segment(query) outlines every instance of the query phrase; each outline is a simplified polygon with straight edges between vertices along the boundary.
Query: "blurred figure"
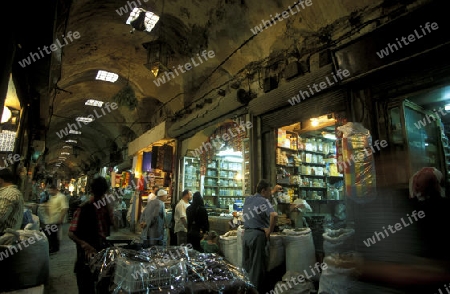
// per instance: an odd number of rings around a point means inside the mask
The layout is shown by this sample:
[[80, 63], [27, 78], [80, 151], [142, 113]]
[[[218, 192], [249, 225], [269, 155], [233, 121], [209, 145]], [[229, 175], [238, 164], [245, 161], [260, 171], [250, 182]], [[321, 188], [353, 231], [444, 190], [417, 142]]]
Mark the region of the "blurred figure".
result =
[[50, 253], [55, 253], [59, 251], [59, 247], [62, 234], [62, 225], [64, 221], [69, 208], [69, 204], [65, 195], [58, 191], [56, 185], [51, 184], [49, 188], [49, 192], [50, 196], [48, 203], [48, 217], [46, 225], [57, 225], [58, 231], [56, 232], [46, 233], [47, 237], [49, 240], [49, 245]]
[[[386, 216], [392, 214], [398, 217], [397, 222], [402, 225], [392, 234], [372, 246], [373, 250], [367, 252], [364, 263], [359, 270], [362, 274], [360, 280], [369, 284], [383, 286], [401, 293], [450, 293], [450, 289], [446, 289], [446, 285], [450, 280], [450, 243], [443, 230], [448, 221], [447, 215], [450, 211], [450, 202], [448, 198], [444, 199], [442, 173], [435, 168], [425, 167], [414, 174], [410, 179], [409, 194], [400, 199], [404, 200], [393, 207], [393, 211], [385, 211]], [[395, 244], [395, 248], [387, 246], [386, 241]], [[417, 214], [423, 216], [417, 219]], [[368, 287], [360, 290], [372, 289]]]
[[47, 190], [47, 185], [46, 185], [43, 183], [41, 183], [41, 186], [40, 199], [39, 203], [46, 203], [49, 199], [49, 192]]
[[215, 231], [205, 232], [203, 239], [201, 241], [202, 252], [207, 253], [219, 253], [218, 239], [218, 235]]
[[23, 219], [24, 202], [22, 193], [18, 190], [16, 185], [13, 184], [14, 178], [14, 174], [7, 168], [3, 168], [5, 169], [0, 170], [0, 235], [3, 235], [5, 229], [10, 228], [16, 230], [20, 230]]
[[[108, 201], [105, 199], [105, 194], [108, 190], [108, 184], [105, 178], [101, 177], [95, 177], [90, 184], [90, 190], [92, 194], [88, 202], [83, 203], [75, 213], [69, 229], [68, 237], [76, 243], [77, 252], [77, 256], [75, 264], [75, 270], [78, 288], [78, 293], [83, 294], [95, 294], [95, 283], [89, 265], [89, 260], [91, 256], [108, 247], [106, 239], [110, 234], [110, 228], [113, 223], [112, 211], [109, 207]], [[98, 208], [94, 205], [101, 202], [107, 205], [99, 205]]]
[[117, 228], [123, 228], [124, 226], [124, 224], [122, 216], [122, 197], [119, 197], [114, 203], [114, 222], [116, 227], [117, 225]]
[[208, 214], [204, 205], [204, 202], [200, 192], [195, 192], [193, 196], [192, 204], [186, 209], [187, 223], [187, 243], [191, 244], [195, 250], [203, 252], [200, 242], [205, 232], [209, 231], [209, 225]]

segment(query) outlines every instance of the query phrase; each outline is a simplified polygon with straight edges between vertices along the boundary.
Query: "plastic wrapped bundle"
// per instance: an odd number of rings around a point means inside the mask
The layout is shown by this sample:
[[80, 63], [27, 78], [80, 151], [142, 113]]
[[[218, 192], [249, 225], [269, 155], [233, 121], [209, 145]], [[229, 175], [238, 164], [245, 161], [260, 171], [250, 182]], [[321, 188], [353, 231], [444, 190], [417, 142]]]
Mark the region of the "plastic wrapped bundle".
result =
[[235, 294], [240, 293], [250, 293], [254, 288], [251, 284], [245, 271], [228, 263], [219, 255], [212, 253], [196, 253], [196, 255], [191, 257], [190, 261], [187, 264], [188, 273], [185, 291], [188, 293], [231, 293]]
[[339, 169], [344, 172], [345, 184], [345, 195], [358, 202], [366, 202], [376, 196], [376, 179], [375, 166], [372, 151], [372, 138], [369, 131], [360, 124], [350, 122], [343, 126], [337, 128], [343, 133], [342, 144], [342, 158], [338, 158]]
[[[182, 292], [187, 274], [186, 263], [189, 258], [187, 248], [179, 246], [163, 247], [155, 246], [150, 248], [137, 251], [114, 247], [105, 249], [99, 253], [92, 259], [90, 264], [91, 270], [95, 275], [97, 282], [97, 291], [104, 293], [146, 293], [155, 289], [161, 289], [170, 290], [170, 293], [175, 293]], [[103, 288], [99, 291], [99, 285]]]
[[354, 229], [344, 229], [340, 228], [342, 229], [334, 230], [326, 229], [323, 235], [324, 242], [323, 243], [323, 247], [325, 256], [335, 253], [342, 253], [354, 250], [353, 249], [353, 237], [355, 232]]

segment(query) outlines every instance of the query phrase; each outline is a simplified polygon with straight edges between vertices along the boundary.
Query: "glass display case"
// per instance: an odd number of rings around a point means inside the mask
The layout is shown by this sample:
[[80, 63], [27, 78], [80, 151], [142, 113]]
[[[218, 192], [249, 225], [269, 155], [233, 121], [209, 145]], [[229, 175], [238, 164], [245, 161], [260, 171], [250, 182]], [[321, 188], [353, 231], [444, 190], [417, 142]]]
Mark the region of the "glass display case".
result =
[[244, 193], [243, 176], [243, 162], [242, 153], [229, 151], [228, 153], [218, 154], [215, 159], [209, 162], [206, 168], [206, 173], [204, 181], [204, 193], [205, 197], [215, 197], [215, 205], [221, 208], [227, 208], [238, 200], [243, 200]]
[[183, 157], [181, 160], [181, 165], [182, 170], [181, 172], [182, 176], [181, 191], [186, 190], [184, 189], [189, 189], [194, 192], [199, 191], [202, 185], [202, 179], [200, 171], [200, 159], [193, 157]]

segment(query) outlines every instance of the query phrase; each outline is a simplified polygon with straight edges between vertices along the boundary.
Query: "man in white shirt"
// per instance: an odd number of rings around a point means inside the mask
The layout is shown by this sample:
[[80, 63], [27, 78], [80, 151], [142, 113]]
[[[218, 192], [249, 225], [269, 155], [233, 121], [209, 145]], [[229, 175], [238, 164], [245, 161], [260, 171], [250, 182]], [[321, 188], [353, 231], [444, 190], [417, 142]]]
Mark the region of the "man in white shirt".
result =
[[65, 217], [68, 211], [69, 207], [67, 200], [65, 195], [58, 191], [56, 185], [52, 184], [49, 188], [49, 193], [50, 195], [48, 203], [48, 224], [51, 228], [53, 224], [56, 225], [58, 230], [55, 232], [51, 231], [47, 236], [49, 241], [49, 245], [50, 253], [54, 253], [59, 251], [59, 247], [62, 234], [62, 224], [64, 223]]
[[192, 198], [192, 192], [187, 189], [182, 192], [182, 199], [178, 203], [175, 208], [174, 220], [175, 220], [174, 232], [177, 237], [177, 245], [179, 246], [187, 244], [187, 224], [186, 209], [189, 205], [189, 202]]

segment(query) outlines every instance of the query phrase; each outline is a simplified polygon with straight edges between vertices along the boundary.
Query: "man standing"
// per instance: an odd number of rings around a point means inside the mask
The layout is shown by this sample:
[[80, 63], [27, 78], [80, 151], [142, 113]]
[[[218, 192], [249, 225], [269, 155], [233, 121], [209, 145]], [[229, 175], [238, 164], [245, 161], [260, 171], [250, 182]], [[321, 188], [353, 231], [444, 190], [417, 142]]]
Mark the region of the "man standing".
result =
[[163, 189], [160, 189], [157, 194], [157, 199], [151, 200], [147, 204], [147, 205], [141, 217], [141, 226], [142, 230], [141, 237], [144, 243], [144, 248], [156, 245], [165, 245], [164, 239], [165, 219], [166, 215], [165, 210], [165, 202], [167, 198], [167, 191]]
[[48, 225], [57, 225], [58, 229], [56, 233], [53, 232], [46, 237], [49, 239], [49, 245], [50, 253], [56, 253], [59, 249], [60, 242], [62, 234], [62, 224], [64, 223], [65, 217], [69, 209], [69, 205], [65, 195], [58, 191], [56, 185], [51, 184], [49, 188], [49, 192], [50, 196], [48, 203], [48, 212], [49, 210], [48, 219]]
[[16, 230], [20, 230], [23, 218], [24, 206], [23, 196], [21, 192], [17, 189], [17, 186], [13, 184], [14, 178], [13, 173], [7, 168], [3, 168], [5, 169], [0, 170], [0, 236], [4, 233], [5, 229], [10, 228]]
[[243, 241], [243, 267], [249, 274], [250, 281], [257, 288], [259, 293], [265, 293], [264, 284], [266, 269], [266, 242], [269, 241], [270, 235], [274, 230], [278, 216], [270, 202], [271, 195], [283, 189], [278, 185], [271, 191], [271, 185], [266, 179], [261, 179], [257, 185], [257, 194], [246, 198], [243, 208], [243, 218], [245, 231]]
[[[90, 257], [108, 246], [106, 238], [110, 235], [110, 228], [113, 223], [113, 218], [112, 211], [108, 202], [105, 198], [105, 194], [108, 190], [108, 184], [105, 178], [99, 176], [94, 178], [91, 182], [90, 186], [90, 190], [93, 196], [88, 201], [81, 204], [75, 213], [69, 229], [68, 236], [76, 243], [77, 257], [75, 264], [75, 270], [78, 288], [78, 293], [83, 294], [92, 294], [96, 293], [95, 288], [95, 282], [94, 277], [90, 269], [89, 264]], [[97, 208], [96, 203], [100, 202], [106, 203], [106, 206], [101, 205]]]
[[175, 208], [174, 220], [175, 220], [174, 232], [177, 237], [177, 246], [186, 245], [187, 241], [187, 224], [186, 209], [189, 205], [189, 201], [190, 201], [192, 197], [192, 192], [187, 189], [182, 192], [182, 199], [178, 203]]

